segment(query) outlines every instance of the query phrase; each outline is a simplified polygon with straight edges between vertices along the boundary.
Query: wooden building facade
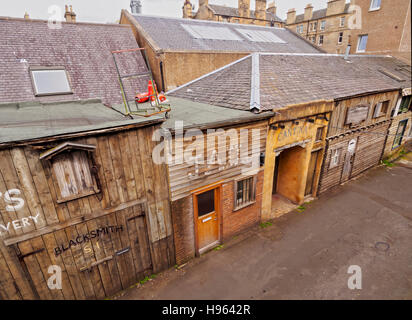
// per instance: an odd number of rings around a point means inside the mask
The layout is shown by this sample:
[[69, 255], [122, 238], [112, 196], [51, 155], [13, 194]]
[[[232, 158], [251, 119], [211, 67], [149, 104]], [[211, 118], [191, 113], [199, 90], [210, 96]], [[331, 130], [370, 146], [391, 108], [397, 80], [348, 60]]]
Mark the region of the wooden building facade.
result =
[[389, 128], [391, 124], [391, 112], [396, 106], [398, 94], [397, 90], [390, 91], [360, 96], [336, 101], [336, 105], [329, 125], [327, 141], [327, 150], [323, 167], [320, 186], [320, 192], [323, 192], [332, 187], [345, 182], [374, 166], [379, 164], [382, 158]]
[[[63, 138], [57, 137], [0, 145], [0, 152], [0, 222], [1, 239], [0, 244], [0, 299], [102, 299], [129, 287], [145, 277], [165, 269], [175, 264], [171, 217], [170, 212], [166, 165], [155, 165], [151, 160], [151, 152], [154, 146], [151, 138], [154, 130], [160, 126], [159, 121], [149, 122], [79, 134], [71, 134]], [[61, 271], [61, 289], [54, 289], [49, 280], [55, 273]]]

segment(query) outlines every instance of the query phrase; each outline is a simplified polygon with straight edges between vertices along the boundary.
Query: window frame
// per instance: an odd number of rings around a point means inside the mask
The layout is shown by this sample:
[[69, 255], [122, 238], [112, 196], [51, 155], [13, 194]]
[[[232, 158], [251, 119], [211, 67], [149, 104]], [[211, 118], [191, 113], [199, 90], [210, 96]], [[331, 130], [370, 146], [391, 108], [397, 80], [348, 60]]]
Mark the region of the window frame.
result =
[[[368, 34], [362, 34], [364, 35], [359, 35], [358, 37], [358, 41], [357, 45], [356, 52], [361, 53], [367, 52], [366, 51], [368, 39]], [[359, 49], [360, 43], [361, 45], [361, 40], [363, 37], [367, 37], [366, 38], [365, 48], [363, 49]]]
[[[56, 202], [59, 204], [65, 203], [101, 193], [101, 188], [98, 176], [98, 167], [95, 163], [93, 156], [93, 150], [84, 150], [76, 148], [64, 150], [48, 157], [42, 160], [47, 162], [52, 178], [53, 182], [56, 192]], [[80, 185], [79, 174], [76, 170], [73, 159], [74, 159], [72, 155], [75, 152], [83, 152], [86, 162], [89, 171], [88, 174], [91, 180], [91, 185], [87, 188], [91, 190], [78, 190], [78, 193], [75, 194], [73, 193], [67, 196], [63, 196], [62, 193], [59, 182], [60, 179], [57, 174], [54, 165], [56, 161], [61, 161], [61, 156], [69, 156], [70, 168], [73, 174], [72, 178], [76, 183], [77, 188]]]
[[[324, 35], [319, 35], [318, 44], [320, 46], [322, 46], [324, 42]], [[321, 40], [322, 38], [322, 42]]]
[[338, 44], [342, 44], [343, 42], [344, 33], [342, 32], [340, 32], [338, 36]]
[[[381, 0], [371, 0], [370, 4], [369, 11], [376, 11], [380, 9], [381, 7]], [[373, 7], [373, 6], [375, 2], [375, 1], [379, 1], [379, 6], [375, 7]]]
[[[404, 120], [399, 121], [397, 130], [395, 136], [392, 146], [392, 150], [396, 149], [402, 146], [402, 142], [405, 135], [406, 130], [408, 123], [408, 119], [404, 119]], [[399, 133], [399, 129], [400, 129], [402, 124], [404, 124], [404, 126], [402, 130], [402, 134]], [[396, 144], [395, 144], [398, 138], [399, 137], [400, 137], [399, 142]]]
[[[330, 156], [329, 169], [332, 169], [338, 167], [341, 161], [341, 160], [343, 149], [342, 147], [338, 147], [331, 150]], [[337, 161], [334, 163], [333, 159], [335, 159], [336, 157], [334, 154], [335, 152], [339, 152], [337, 156]]]
[[[407, 95], [409, 96], [403, 96], [401, 99], [401, 100], [398, 111], [396, 115], [400, 115], [400, 114], [408, 112], [411, 109], [412, 95]], [[406, 107], [404, 106], [402, 107], [403, 102], [408, 100], [410, 100], [409, 101]]]
[[[374, 119], [386, 116], [387, 115], [389, 110], [390, 100], [384, 100], [386, 101], [381, 101], [379, 102], [375, 105], [372, 118]], [[386, 110], [384, 111], [382, 111], [382, 108], [385, 104], [386, 106]], [[379, 105], [379, 114], [377, 114], [378, 108]]]
[[340, 21], [339, 25], [340, 27], [344, 27], [345, 25], [345, 19], [346, 21], [345, 17], [340, 17]]
[[[29, 72], [32, 83], [33, 90], [36, 97], [48, 96], [63, 95], [68, 95], [73, 94], [72, 83], [71, 83], [69, 75], [65, 67], [61, 66], [54, 66], [50, 67], [40, 66], [32, 66], [29, 68]], [[66, 76], [68, 87], [69, 85], [69, 91], [62, 92], [44, 93], [39, 93], [38, 90], [33, 72], [37, 72], [38, 71], [64, 71]]]
[[326, 20], [322, 20], [320, 23], [319, 27], [320, 29], [318, 30], [323, 31], [326, 29]]
[[[237, 179], [234, 180], [234, 191], [233, 202], [234, 200], [233, 207], [233, 211], [237, 211], [249, 206], [255, 204], [256, 202], [257, 175], [252, 175], [245, 177], [241, 177]], [[252, 192], [253, 190], [252, 196], [252, 200], [251, 200], [247, 202], [242, 202], [242, 203], [238, 205], [237, 202], [238, 184], [239, 182], [248, 180], [252, 178]]]

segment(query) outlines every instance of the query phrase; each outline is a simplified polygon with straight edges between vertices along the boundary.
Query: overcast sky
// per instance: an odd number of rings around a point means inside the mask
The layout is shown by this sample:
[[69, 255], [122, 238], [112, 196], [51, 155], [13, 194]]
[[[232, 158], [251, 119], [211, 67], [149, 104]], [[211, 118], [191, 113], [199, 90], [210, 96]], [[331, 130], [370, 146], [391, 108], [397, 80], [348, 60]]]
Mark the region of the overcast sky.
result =
[[[23, 17], [26, 10], [32, 19], [48, 19], [50, 15], [48, 12], [48, 8], [53, 5], [59, 6], [64, 14], [64, 4], [72, 5], [79, 21], [98, 22], [114, 22], [119, 19], [121, 9], [129, 9], [130, 0], [14, 0], [12, 1], [0, 0], [0, 16]], [[182, 7], [185, 0], [143, 0], [143, 14], [166, 16], [182, 17]], [[309, 3], [313, 4], [315, 10], [326, 7], [327, 0], [277, 0], [276, 3], [278, 10], [278, 14], [282, 19], [286, 19], [286, 13], [289, 8], [296, 8], [298, 14], [303, 12], [305, 6]], [[208, 3], [238, 7], [238, 0], [210, 0]], [[198, 9], [198, 0], [192, 0], [192, 2]], [[255, 1], [251, 0], [251, 6], [253, 10], [255, 6]], [[267, 0], [268, 3], [273, 0]]]

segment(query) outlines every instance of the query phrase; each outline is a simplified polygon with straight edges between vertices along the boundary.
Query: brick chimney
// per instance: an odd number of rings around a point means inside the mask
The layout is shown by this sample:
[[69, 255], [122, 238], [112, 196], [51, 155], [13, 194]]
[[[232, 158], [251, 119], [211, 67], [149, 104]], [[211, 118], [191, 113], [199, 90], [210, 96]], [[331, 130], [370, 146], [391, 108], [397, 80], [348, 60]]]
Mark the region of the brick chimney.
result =
[[26, 12], [25, 11], [24, 18], [24, 19], [29, 20], [30, 18], [28, 13]]
[[262, 20], [266, 20], [266, 14], [267, 0], [256, 0], [255, 5], [255, 15], [256, 19]]
[[313, 8], [312, 4], [308, 4], [305, 8], [304, 13], [304, 19], [305, 21], [313, 19], [312, 18], [313, 12]]
[[345, 8], [345, 4], [346, 0], [329, 0], [327, 4], [327, 8], [326, 15], [328, 16], [343, 13]]
[[72, 18], [72, 22], [75, 23], [76, 21], [76, 15], [73, 11], [72, 5], [70, 5], [70, 13]]
[[295, 8], [291, 8], [293, 9], [289, 9], [287, 13], [287, 24], [294, 24], [296, 20], [296, 12]]
[[250, 0], [238, 0], [238, 4], [239, 16], [245, 18], [250, 18]]
[[185, 0], [185, 2], [182, 9], [183, 9], [183, 18], [192, 18], [193, 16], [193, 7], [190, 1], [191, 0]]
[[276, 8], [275, 2], [270, 2], [268, 6], [268, 7], [267, 11], [271, 13], [276, 16], [277, 6]]

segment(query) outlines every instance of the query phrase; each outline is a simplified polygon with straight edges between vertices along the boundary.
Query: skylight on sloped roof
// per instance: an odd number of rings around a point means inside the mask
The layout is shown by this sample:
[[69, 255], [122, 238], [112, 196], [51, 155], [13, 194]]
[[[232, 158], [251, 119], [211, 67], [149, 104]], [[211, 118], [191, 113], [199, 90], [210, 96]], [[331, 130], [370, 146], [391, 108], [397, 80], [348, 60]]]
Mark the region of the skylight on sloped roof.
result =
[[195, 25], [181, 24], [181, 25], [193, 38], [200, 39], [219, 40], [223, 40], [242, 41], [243, 39], [226, 27], [219, 27], [199, 25]]
[[254, 42], [259, 42], [280, 43], [287, 43], [279, 37], [273, 33], [269, 31], [258, 30], [254, 30], [237, 28], [236, 31], [243, 35], [247, 40]]

